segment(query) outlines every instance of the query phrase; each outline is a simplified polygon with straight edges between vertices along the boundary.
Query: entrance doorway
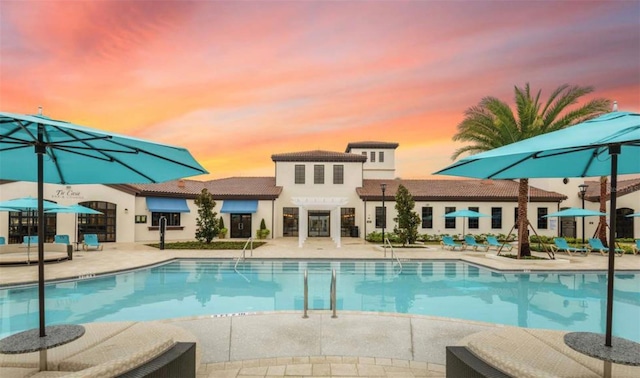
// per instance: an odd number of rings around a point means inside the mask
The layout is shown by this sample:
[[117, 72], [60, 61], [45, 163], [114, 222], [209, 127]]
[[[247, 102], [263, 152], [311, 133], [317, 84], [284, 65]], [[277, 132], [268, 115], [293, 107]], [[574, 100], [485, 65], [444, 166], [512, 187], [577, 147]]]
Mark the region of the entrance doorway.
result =
[[308, 237], [330, 237], [330, 212], [326, 211], [310, 211], [308, 215]]
[[252, 236], [251, 223], [251, 214], [230, 214], [231, 221], [230, 236], [232, 238], [248, 238]]

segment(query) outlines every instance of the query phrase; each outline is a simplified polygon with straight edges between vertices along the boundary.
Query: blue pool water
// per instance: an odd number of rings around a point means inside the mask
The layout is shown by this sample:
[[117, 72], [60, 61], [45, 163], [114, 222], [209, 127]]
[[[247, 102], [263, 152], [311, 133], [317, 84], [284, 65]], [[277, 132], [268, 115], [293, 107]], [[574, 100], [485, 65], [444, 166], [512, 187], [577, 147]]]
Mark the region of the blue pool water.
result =
[[[337, 310], [407, 313], [439, 316], [527, 327], [604, 333], [606, 306], [606, 272], [500, 273], [462, 262], [430, 261], [404, 262], [400, 273], [398, 264], [388, 261], [325, 261], [254, 260], [239, 264], [238, 273], [234, 271], [234, 262], [225, 260], [181, 260], [149, 268], [86, 279], [51, 283], [46, 286], [46, 324], [98, 322], [129, 320], [149, 320], [217, 314], [266, 311], [303, 310], [303, 271], [309, 270], [309, 305], [311, 309], [329, 309], [331, 269], [337, 269]], [[0, 337], [38, 326], [38, 296], [36, 285], [0, 289]], [[640, 272], [616, 274], [613, 335], [640, 342]]]

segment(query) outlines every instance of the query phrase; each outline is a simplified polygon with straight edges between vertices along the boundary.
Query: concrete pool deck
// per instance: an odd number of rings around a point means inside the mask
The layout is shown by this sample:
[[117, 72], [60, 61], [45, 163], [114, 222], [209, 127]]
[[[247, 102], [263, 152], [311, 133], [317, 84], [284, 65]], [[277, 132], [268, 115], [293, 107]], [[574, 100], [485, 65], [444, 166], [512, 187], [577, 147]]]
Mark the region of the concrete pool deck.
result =
[[[488, 329], [502, 326], [484, 323], [423, 316], [345, 312], [339, 312], [336, 320], [326, 311], [311, 311], [309, 319], [302, 319], [301, 312], [288, 311], [223, 317], [203, 317], [166, 320], [192, 331], [199, 339], [203, 361], [198, 372], [198, 377], [299, 376], [444, 376], [445, 346], [454, 345], [466, 336]], [[73, 260], [47, 264], [45, 268], [45, 279], [75, 278], [151, 265], [176, 258], [237, 258], [241, 251], [166, 250], [160, 251], [140, 243], [105, 243], [103, 251], [75, 251]], [[500, 270], [607, 270], [607, 258], [599, 255], [569, 257], [565, 254], [557, 254], [558, 261], [520, 261], [492, 257], [496, 252], [450, 251], [433, 246], [425, 249], [395, 250], [399, 259], [441, 259], [462, 260]], [[267, 239], [267, 244], [253, 251], [253, 258], [348, 259], [368, 259], [383, 258], [382, 249], [359, 239], [344, 238], [342, 248], [336, 248], [334, 243], [327, 239], [309, 239], [302, 248], [297, 247], [297, 239]], [[25, 266], [0, 266], [0, 285], [37, 282], [37, 265]], [[640, 256], [628, 255], [616, 259], [616, 270], [640, 270]]]

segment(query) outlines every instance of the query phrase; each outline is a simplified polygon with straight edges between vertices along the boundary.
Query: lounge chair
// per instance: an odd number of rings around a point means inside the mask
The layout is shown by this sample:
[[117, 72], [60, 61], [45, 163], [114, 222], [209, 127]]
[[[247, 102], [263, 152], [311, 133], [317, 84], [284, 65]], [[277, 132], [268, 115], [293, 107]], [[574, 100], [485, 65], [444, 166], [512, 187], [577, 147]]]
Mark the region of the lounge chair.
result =
[[467, 247], [472, 247], [474, 251], [477, 251], [479, 248], [485, 251], [487, 251], [489, 247], [488, 245], [484, 244], [478, 244], [473, 236], [469, 235], [465, 236], [465, 243]]
[[54, 239], [54, 243], [70, 245], [70, 240], [68, 235], [55, 235]]
[[38, 237], [37, 235], [33, 235], [31, 236], [23, 236], [23, 244], [27, 245], [29, 244], [33, 245], [38, 244]]
[[486, 239], [487, 246], [487, 250], [491, 248], [495, 248], [497, 250], [501, 249], [500, 248], [500, 247], [505, 248], [509, 251], [511, 251], [513, 247], [514, 246], [508, 243], [500, 243], [495, 236], [487, 236], [487, 241]]
[[460, 250], [464, 250], [465, 246], [459, 243], [456, 243], [451, 236], [443, 236], [440, 244], [441, 244], [443, 249], [451, 248], [449, 249], [454, 250], [457, 248]]
[[636, 239], [635, 241], [635, 245], [632, 245], [632, 250], [634, 255], [638, 254], [640, 251], [640, 239]]
[[6, 244], [5, 237], [0, 237], [0, 245], [2, 245]]
[[99, 243], [98, 239], [97, 234], [84, 234], [83, 239], [83, 248], [84, 250], [88, 250], [90, 248], [94, 248], [97, 250], [102, 250], [103, 246]]
[[578, 252], [586, 254], [585, 256], [589, 254], [590, 250], [585, 248], [578, 248], [569, 246], [565, 238], [559, 237], [554, 238], [554, 245], [551, 247], [554, 252], [566, 252], [570, 256], [572, 256], [572, 253]]
[[[609, 252], [609, 248], [608, 248], [603, 245], [601, 240], [597, 238], [591, 238], [588, 240], [589, 250], [592, 251], [596, 251], [600, 252], [603, 256], [607, 254]], [[620, 248], [615, 248], [615, 254], [621, 256], [624, 254], [624, 250]]]

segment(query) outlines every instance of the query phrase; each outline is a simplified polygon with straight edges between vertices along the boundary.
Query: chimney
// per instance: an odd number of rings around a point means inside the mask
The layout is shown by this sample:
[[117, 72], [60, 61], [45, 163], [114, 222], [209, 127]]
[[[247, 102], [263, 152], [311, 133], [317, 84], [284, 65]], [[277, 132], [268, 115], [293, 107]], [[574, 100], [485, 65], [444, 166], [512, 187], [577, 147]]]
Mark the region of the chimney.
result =
[[179, 179], [181, 180], [178, 180], [178, 188], [185, 188], [185, 183], [183, 179]]

